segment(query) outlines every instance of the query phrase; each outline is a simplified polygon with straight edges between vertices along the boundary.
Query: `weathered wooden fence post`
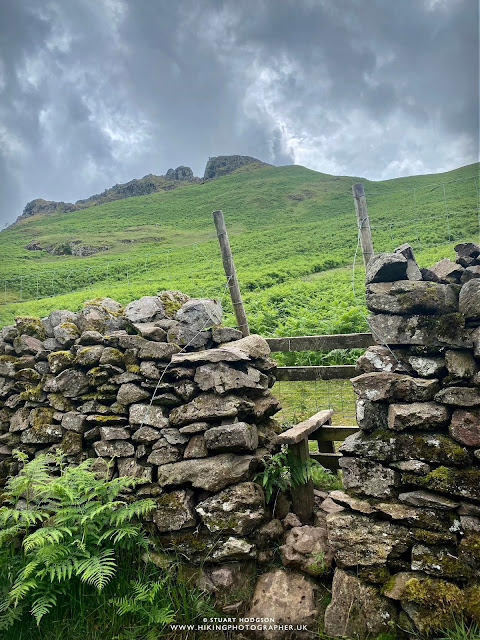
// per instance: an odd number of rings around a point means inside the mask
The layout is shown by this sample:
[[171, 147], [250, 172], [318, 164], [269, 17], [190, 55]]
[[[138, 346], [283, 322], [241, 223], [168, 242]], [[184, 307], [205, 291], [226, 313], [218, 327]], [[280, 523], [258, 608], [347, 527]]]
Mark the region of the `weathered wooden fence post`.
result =
[[213, 211], [213, 216], [221, 251], [223, 264], [238, 327], [244, 337], [250, 335], [248, 323], [244, 308], [229, 241], [222, 210]]
[[357, 222], [362, 250], [363, 259], [365, 268], [366, 268], [369, 261], [374, 256], [373, 244], [372, 240], [365, 194], [363, 184], [361, 183], [357, 183], [352, 186]]

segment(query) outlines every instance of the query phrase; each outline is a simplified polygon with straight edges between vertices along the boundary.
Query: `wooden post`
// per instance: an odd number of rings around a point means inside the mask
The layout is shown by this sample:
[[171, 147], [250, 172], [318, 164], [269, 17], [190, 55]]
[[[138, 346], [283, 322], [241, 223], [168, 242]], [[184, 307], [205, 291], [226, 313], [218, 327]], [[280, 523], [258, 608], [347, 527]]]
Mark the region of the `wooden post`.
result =
[[366, 201], [363, 184], [361, 183], [357, 183], [352, 186], [353, 195], [358, 227], [360, 235], [360, 239], [364, 264], [366, 269], [369, 260], [373, 257], [374, 253]]
[[[319, 453], [335, 453], [335, 449], [334, 442], [332, 441], [326, 441], [318, 440], [318, 449]], [[331, 426], [331, 419], [327, 420], [329, 421], [326, 421], [325, 425]], [[322, 432], [321, 428], [317, 433], [318, 433], [321, 438], [321, 430]]]
[[240, 290], [226, 228], [222, 210], [213, 211], [213, 216], [221, 251], [223, 264], [238, 327], [244, 337], [250, 335], [249, 327], [242, 300]]
[[[314, 502], [313, 481], [311, 476], [307, 483], [293, 487], [291, 490], [293, 512], [298, 516], [303, 525], [312, 521]], [[309, 458], [309, 453], [308, 438], [306, 437], [297, 443], [288, 445], [293, 457], [297, 458], [300, 464], [308, 464]]]

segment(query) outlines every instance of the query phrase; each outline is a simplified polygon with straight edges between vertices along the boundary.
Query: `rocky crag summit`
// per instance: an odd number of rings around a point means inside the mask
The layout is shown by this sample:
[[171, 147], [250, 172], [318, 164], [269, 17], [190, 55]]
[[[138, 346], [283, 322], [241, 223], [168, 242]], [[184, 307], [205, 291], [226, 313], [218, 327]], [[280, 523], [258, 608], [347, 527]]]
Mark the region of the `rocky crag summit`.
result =
[[[195, 177], [191, 168], [187, 166], [180, 166], [175, 169], [171, 168], [163, 175], [158, 176], [153, 174], [149, 174], [140, 179], [135, 179], [123, 184], [117, 184], [101, 193], [93, 195], [86, 199], [79, 200], [74, 203], [51, 201], [38, 198], [28, 202], [22, 213], [13, 224], [26, 218], [42, 213], [51, 214], [71, 212], [99, 205], [120, 199], [145, 195], [161, 191], [168, 191], [174, 189], [181, 183], [201, 184], [208, 180], [226, 175], [247, 164], [257, 163], [262, 165], [266, 164], [259, 160], [248, 156], [233, 155], [212, 157], [208, 160], [203, 178]], [[38, 247], [32, 247], [33, 251]]]

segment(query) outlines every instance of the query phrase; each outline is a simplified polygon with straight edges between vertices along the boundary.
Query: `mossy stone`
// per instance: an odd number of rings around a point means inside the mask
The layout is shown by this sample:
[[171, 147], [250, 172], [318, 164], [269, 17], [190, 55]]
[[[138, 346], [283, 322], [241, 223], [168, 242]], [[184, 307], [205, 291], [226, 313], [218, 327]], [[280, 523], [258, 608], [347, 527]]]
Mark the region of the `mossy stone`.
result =
[[85, 366], [90, 367], [99, 363], [101, 355], [104, 349], [103, 345], [95, 345], [91, 346], [85, 346], [78, 350], [76, 354], [76, 363], [81, 366]]
[[186, 295], [179, 292], [169, 291], [170, 292], [160, 293], [159, 295], [165, 314], [167, 318], [173, 318], [178, 310], [179, 310], [188, 299]]
[[380, 428], [371, 433], [359, 432], [346, 439], [339, 450], [343, 453], [386, 462], [391, 462], [412, 459], [444, 465], [464, 467], [470, 465], [470, 457], [467, 449], [443, 434], [431, 433], [400, 432], [393, 434], [391, 430]]
[[68, 399], [64, 397], [61, 393], [48, 393], [48, 399], [50, 404], [54, 409], [58, 411], [65, 412], [73, 411], [75, 407], [73, 403]]
[[416, 544], [412, 550], [412, 555], [411, 568], [415, 571], [422, 571], [430, 575], [441, 578], [446, 578], [458, 581], [469, 579], [473, 576], [474, 572], [471, 566], [461, 556], [457, 557], [450, 552], [449, 548], [439, 547], [428, 547], [422, 544]]
[[136, 373], [136, 374], [140, 373], [140, 366], [137, 364], [129, 364], [127, 365], [126, 366], [126, 370], [130, 373]]
[[17, 371], [14, 376], [16, 380], [24, 381], [33, 383], [35, 382], [39, 382], [42, 376], [34, 369], [29, 368], [25, 368]]
[[14, 377], [17, 367], [20, 361], [20, 358], [14, 356], [6, 355], [0, 355], [0, 376], [10, 377]]
[[70, 367], [73, 363], [75, 359], [74, 355], [69, 351], [64, 350], [52, 352], [47, 355], [48, 362], [52, 373], [56, 374], [61, 372]]
[[203, 531], [192, 530], [188, 531], [161, 535], [159, 541], [163, 549], [174, 552], [188, 559], [188, 561], [195, 565], [202, 564], [214, 548], [222, 542], [217, 537], [213, 538], [209, 532]]
[[108, 372], [104, 370], [99, 367], [94, 367], [87, 372], [86, 375], [88, 379], [90, 384], [97, 387], [102, 385], [107, 382], [110, 376]]
[[433, 609], [438, 612], [447, 613], [460, 613], [464, 607], [464, 595], [461, 589], [456, 585], [445, 580], [425, 577], [426, 578], [412, 578], [406, 583], [403, 595], [404, 599]]
[[57, 325], [63, 329], [67, 329], [75, 333], [78, 333], [79, 335], [79, 330], [77, 326], [77, 325], [72, 322], [71, 322], [65, 321], [67, 322], [64, 322], [59, 325]]
[[40, 407], [33, 409], [30, 413], [29, 420], [33, 430], [38, 431], [42, 429], [46, 425], [50, 425], [53, 421], [53, 416], [55, 412], [54, 408], [46, 407]]
[[31, 386], [23, 391], [19, 395], [21, 400], [27, 401], [38, 402], [42, 401], [46, 395], [42, 389], [40, 384], [33, 386]]
[[458, 550], [459, 558], [463, 559], [477, 571], [480, 569], [480, 534], [478, 533], [470, 532], [464, 536], [461, 541]]
[[425, 529], [417, 528], [412, 528], [411, 531], [412, 538], [417, 541], [426, 544], [456, 544], [456, 538], [453, 534], [430, 531]]
[[474, 622], [480, 625], [480, 582], [467, 587], [464, 592], [465, 606], [465, 611], [471, 618]]
[[46, 338], [45, 328], [43, 326], [39, 317], [22, 316], [15, 318], [16, 326], [19, 335], [28, 335], [36, 338], [40, 340], [45, 340]]
[[402, 474], [402, 482], [405, 484], [410, 484], [452, 495], [480, 501], [480, 469], [467, 468], [465, 469], [454, 469], [442, 466], [423, 476], [417, 476], [414, 474]]
[[112, 347], [106, 347], [103, 352], [100, 358], [100, 364], [109, 364], [114, 366], [118, 366], [123, 368], [125, 359], [123, 352], [116, 348]]
[[60, 447], [65, 455], [75, 455], [81, 453], [83, 449], [83, 439], [82, 434], [69, 430], [64, 433], [60, 445]]
[[383, 565], [379, 566], [361, 567], [358, 574], [361, 579], [374, 584], [386, 584], [390, 580], [391, 576], [389, 571], [387, 567]]

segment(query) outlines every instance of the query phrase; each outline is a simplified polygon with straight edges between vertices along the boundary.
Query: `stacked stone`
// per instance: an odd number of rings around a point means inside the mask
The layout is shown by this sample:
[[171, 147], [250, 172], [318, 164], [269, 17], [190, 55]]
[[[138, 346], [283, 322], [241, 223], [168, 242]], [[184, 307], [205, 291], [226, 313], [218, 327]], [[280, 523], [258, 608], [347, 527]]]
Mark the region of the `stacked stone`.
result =
[[168, 291], [131, 302], [125, 308], [110, 298], [89, 300], [79, 312], [54, 311], [46, 318], [17, 317], [15, 324], [2, 328], [0, 344], [0, 475], [2, 480], [18, 471], [11, 450], [20, 449], [31, 457], [61, 449], [68, 463], [76, 464], [87, 458], [95, 458], [93, 469], [102, 473], [111, 459], [110, 474], [135, 476], [142, 481], [136, 488], [137, 495], [154, 497], [157, 504], [148, 525], [157, 536], [162, 533], [164, 547], [173, 547], [193, 562], [250, 559], [257, 555], [253, 534], [265, 518], [265, 502], [262, 489], [251, 481], [277, 426], [270, 418], [280, 406], [269, 390], [275, 380], [275, 362], [269, 358], [270, 350], [264, 338], [254, 335], [243, 338], [238, 330], [221, 326], [222, 310], [218, 300], [190, 299], [181, 293]]
[[380, 254], [369, 262], [366, 277], [366, 300], [370, 312], [369, 323], [376, 339], [383, 344], [369, 348], [357, 363], [362, 374], [352, 380], [357, 399], [357, 420], [360, 431], [346, 439], [340, 449], [343, 454], [341, 464], [346, 492], [331, 492], [330, 497], [345, 510], [327, 516], [329, 542], [335, 551], [336, 569], [333, 582], [333, 598], [324, 618], [327, 634], [360, 637], [396, 630], [399, 638], [403, 630], [426, 637], [452, 623], [452, 612], [480, 623], [480, 244], [464, 243], [456, 246], [457, 258], [455, 263], [445, 258], [429, 269], [418, 269], [411, 247], [404, 244], [392, 254]]

